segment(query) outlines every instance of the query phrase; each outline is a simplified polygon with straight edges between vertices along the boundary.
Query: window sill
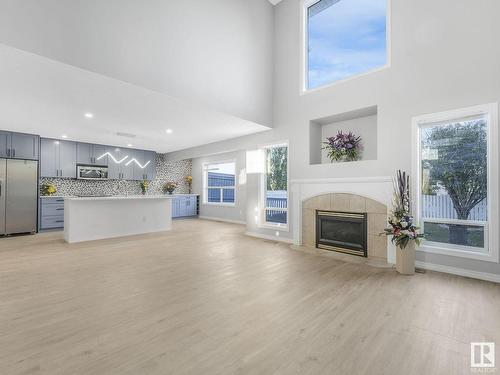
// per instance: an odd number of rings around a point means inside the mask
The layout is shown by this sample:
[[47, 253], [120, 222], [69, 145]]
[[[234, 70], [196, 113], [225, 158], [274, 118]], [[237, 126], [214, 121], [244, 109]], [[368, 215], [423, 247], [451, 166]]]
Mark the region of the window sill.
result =
[[236, 203], [202, 203], [202, 206], [219, 207], [235, 207], [236, 205]]
[[456, 257], [472, 259], [491, 262], [498, 262], [498, 260], [491, 252], [487, 253], [474, 252], [470, 251], [462, 250], [456, 250], [448, 248], [431, 245], [424, 242], [422, 245], [417, 248], [417, 251], [434, 254], [444, 255]]
[[282, 224], [266, 223], [261, 223], [257, 225], [257, 227], [263, 229], [270, 229], [285, 232], [289, 232], [289, 226], [287, 225]]

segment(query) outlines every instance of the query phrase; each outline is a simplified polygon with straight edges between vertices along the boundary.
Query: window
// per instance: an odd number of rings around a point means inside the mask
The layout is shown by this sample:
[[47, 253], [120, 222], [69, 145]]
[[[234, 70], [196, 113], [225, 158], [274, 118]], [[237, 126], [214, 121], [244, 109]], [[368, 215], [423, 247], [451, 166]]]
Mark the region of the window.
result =
[[496, 160], [497, 150], [492, 150], [491, 135], [493, 126], [496, 134], [496, 119], [486, 107], [482, 110], [471, 109], [441, 114], [434, 118], [422, 118], [416, 122], [418, 142], [418, 187], [417, 208], [420, 225], [426, 237], [423, 248], [446, 254], [466, 256], [479, 258], [492, 256], [491, 250], [495, 248], [489, 228], [497, 228], [497, 218], [490, 215], [497, 210], [498, 180], [496, 171], [491, 168], [491, 160]]
[[266, 164], [263, 182], [263, 213], [262, 211], [264, 225], [287, 228], [288, 218], [288, 145], [277, 145], [265, 148], [265, 162]]
[[236, 169], [235, 162], [224, 162], [222, 163], [212, 163], [204, 165], [204, 176], [205, 184], [204, 195], [204, 203], [208, 204], [229, 205], [235, 205], [235, 171]]
[[386, 66], [388, 62], [387, 27], [387, 0], [306, 0], [304, 13], [306, 29], [305, 88], [312, 89]]

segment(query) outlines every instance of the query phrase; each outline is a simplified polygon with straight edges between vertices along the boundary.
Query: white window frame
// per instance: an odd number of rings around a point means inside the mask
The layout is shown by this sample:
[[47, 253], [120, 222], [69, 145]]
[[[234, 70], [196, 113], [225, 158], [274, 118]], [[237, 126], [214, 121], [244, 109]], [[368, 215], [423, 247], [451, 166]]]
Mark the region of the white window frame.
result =
[[318, 87], [309, 89], [308, 86], [309, 69], [308, 62], [308, 44], [309, 40], [308, 35], [308, 8], [321, 0], [301, 0], [301, 22], [300, 20], [301, 28], [302, 44], [301, 53], [300, 74], [299, 76], [301, 81], [300, 86], [300, 95], [303, 95], [334, 86], [339, 84], [384, 70], [391, 67], [392, 53], [392, 45], [391, 31], [392, 17], [391, 13], [392, 5], [392, 0], [387, 0], [386, 23], [386, 64], [380, 67], [375, 68], [362, 73], [347, 77], [343, 79], [328, 83]]
[[[499, 196], [498, 184], [499, 180], [498, 167], [499, 163], [498, 152], [498, 102], [471, 107], [414, 117], [412, 121], [412, 170], [414, 195], [413, 200], [413, 210], [416, 222], [421, 223], [420, 211], [421, 163], [421, 145], [420, 128], [427, 126], [450, 122], [473, 116], [484, 116], [488, 122], [487, 139], [488, 197], [487, 202], [488, 222], [473, 221], [460, 221], [461, 224], [484, 226], [485, 230], [485, 253], [474, 252], [470, 247], [464, 246], [423, 241], [417, 251], [494, 262], [499, 262], [499, 204], [498, 200]], [[451, 222], [454, 220], [439, 219], [439, 222]], [[434, 220], [425, 219], [430, 222]]]
[[266, 219], [266, 210], [270, 209], [272, 210], [275, 208], [267, 208], [266, 191], [267, 193], [267, 153], [264, 158], [265, 168], [265, 172], [261, 173], [259, 193], [259, 207], [260, 215], [259, 213], [258, 227], [272, 229], [287, 232], [289, 231], [289, 224], [290, 220], [289, 209], [290, 200], [289, 193], [290, 189], [289, 168], [290, 165], [289, 158], [290, 153], [288, 140], [283, 142], [281, 142], [265, 145], [260, 147], [264, 152], [271, 148], [282, 147], [287, 147], [287, 189], [286, 194], [287, 204], [287, 208], [275, 209], [279, 211], [286, 211], [287, 224], [267, 222]]
[[[237, 162], [234, 158], [230, 160], [226, 160], [207, 162], [203, 164], [203, 205], [211, 206], [228, 207], [235, 207], [237, 200], [237, 180], [238, 176], [237, 171]], [[233, 162], [235, 169], [235, 186], [212, 187], [211, 185], [210, 189], [214, 189], [218, 188], [221, 189], [221, 201], [223, 198], [223, 189], [234, 189], [234, 203], [226, 202], [208, 202], [208, 166], [216, 164], [228, 164]]]

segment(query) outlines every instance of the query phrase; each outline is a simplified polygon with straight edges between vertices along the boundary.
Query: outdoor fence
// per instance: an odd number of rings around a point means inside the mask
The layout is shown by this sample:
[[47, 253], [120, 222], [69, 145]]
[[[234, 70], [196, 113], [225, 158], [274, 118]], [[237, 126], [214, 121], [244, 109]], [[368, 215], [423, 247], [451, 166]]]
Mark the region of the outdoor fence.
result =
[[[458, 218], [451, 199], [448, 195], [423, 195], [421, 204], [422, 210], [422, 218], [437, 218], [458, 219]], [[468, 220], [475, 221], [487, 221], [487, 200], [485, 199], [474, 207], [469, 215]]]

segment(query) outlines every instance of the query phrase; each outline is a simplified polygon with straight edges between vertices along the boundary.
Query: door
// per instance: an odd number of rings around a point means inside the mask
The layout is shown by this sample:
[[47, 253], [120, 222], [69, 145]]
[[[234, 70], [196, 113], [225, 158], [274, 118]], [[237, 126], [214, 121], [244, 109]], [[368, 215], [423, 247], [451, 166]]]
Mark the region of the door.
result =
[[92, 144], [84, 143], [77, 143], [76, 147], [77, 149], [77, 163], [79, 164], [83, 164], [87, 165], [89, 164], [93, 164], [93, 161]]
[[7, 193], [6, 200], [6, 234], [25, 233], [36, 232], [37, 210], [37, 178], [38, 180], [37, 162], [28, 160], [16, 160], [12, 159], [7, 161], [7, 184], [6, 189]]
[[40, 172], [40, 177], [59, 177], [59, 143], [61, 142], [53, 139], [47, 139], [43, 138], [41, 139]]
[[0, 235], [5, 235], [5, 224], [6, 224], [5, 220], [6, 206], [5, 207], [6, 199], [6, 165], [7, 159], [0, 159]]
[[92, 163], [101, 166], [108, 166], [109, 161], [110, 162], [109, 158], [106, 154], [107, 151], [109, 151], [106, 146], [93, 144], [95, 145], [92, 145], [92, 156], [93, 160]]
[[11, 149], [11, 153], [10, 157], [18, 159], [27, 159], [38, 160], [38, 149], [39, 137], [34, 135], [17, 133], [11, 133], [11, 143], [10, 147]]
[[153, 151], [144, 151], [145, 158], [145, 163], [149, 163], [145, 169], [146, 179], [149, 180], [154, 180], [156, 176], [156, 153]]
[[122, 164], [126, 162], [122, 157], [122, 153], [121, 149], [109, 146], [106, 150], [111, 156], [108, 157], [108, 179], [121, 179], [122, 173]]
[[0, 131], [0, 157], [4, 158], [9, 156], [7, 151], [8, 147], [8, 140], [10, 140], [10, 132]]
[[76, 178], [76, 166], [77, 150], [77, 146], [75, 142], [67, 141], [60, 141], [59, 148], [59, 176], [67, 178]]

